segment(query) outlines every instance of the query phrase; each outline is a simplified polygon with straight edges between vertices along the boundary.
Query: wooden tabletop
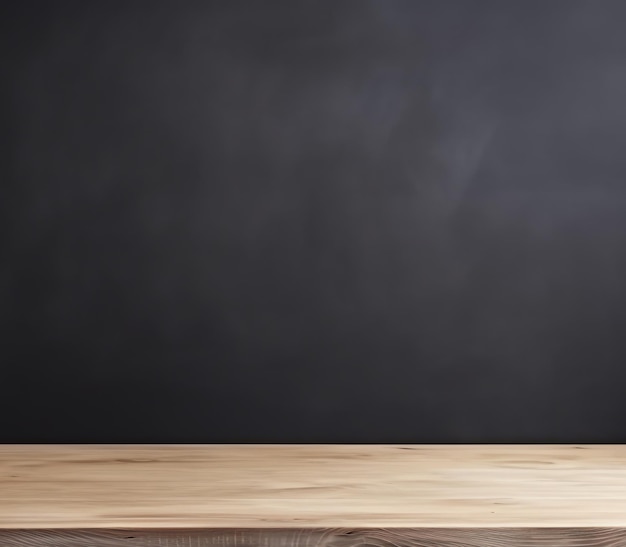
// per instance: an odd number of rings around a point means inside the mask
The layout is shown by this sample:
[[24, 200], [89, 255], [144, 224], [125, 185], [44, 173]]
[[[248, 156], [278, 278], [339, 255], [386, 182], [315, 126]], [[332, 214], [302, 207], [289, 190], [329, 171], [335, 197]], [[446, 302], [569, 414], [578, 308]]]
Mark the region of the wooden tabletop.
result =
[[169, 445], [0, 445], [0, 530], [57, 529], [207, 529], [386, 528], [435, 529], [476, 528], [626, 528], [626, 445]]
[[155, 526], [176, 527], [200, 526], [221, 527], [330, 526], [406, 526], [626, 526], [626, 445], [562, 446], [533, 446], [475, 445], [471, 446], [307, 445], [220, 445], [102, 446], [86, 445], [4, 446], [0, 446], [0, 528]]

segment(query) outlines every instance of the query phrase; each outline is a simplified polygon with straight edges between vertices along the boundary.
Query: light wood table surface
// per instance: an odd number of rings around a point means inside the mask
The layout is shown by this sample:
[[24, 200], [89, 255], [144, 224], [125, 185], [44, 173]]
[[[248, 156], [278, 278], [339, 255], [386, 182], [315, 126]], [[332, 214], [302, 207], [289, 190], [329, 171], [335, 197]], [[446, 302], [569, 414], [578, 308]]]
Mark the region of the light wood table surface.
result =
[[626, 547], [626, 445], [0, 445], [0, 547], [117, 547], [209, 547], [353, 547], [416, 547], [577, 546]]

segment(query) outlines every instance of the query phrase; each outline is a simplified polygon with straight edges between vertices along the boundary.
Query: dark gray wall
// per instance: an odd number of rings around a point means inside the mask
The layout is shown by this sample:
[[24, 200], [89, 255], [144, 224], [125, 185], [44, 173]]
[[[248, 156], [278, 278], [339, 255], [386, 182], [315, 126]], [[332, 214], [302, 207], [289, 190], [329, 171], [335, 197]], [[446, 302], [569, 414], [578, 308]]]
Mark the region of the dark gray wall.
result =
[[30, 1], [2, 4], [5, 130], [0, 237], [1, 358], [0, 442], [626, 442], [626, 306], [626, 3], [620, 0], [412, 0]]

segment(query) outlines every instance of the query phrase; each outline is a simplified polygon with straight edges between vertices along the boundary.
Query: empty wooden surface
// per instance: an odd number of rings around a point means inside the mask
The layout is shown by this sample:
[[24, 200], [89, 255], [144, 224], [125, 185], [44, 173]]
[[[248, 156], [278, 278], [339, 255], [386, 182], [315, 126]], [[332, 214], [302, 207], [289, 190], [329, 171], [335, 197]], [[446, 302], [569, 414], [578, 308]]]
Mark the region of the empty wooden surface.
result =
[[346, 547], [353, 545], [440, 546], [553, 545], [626, 546], [626, 445], [449, 445], [55, 445], [0, 445], [0, 546], [115, 546], [119, 545], [196, 547], [215, 546]]

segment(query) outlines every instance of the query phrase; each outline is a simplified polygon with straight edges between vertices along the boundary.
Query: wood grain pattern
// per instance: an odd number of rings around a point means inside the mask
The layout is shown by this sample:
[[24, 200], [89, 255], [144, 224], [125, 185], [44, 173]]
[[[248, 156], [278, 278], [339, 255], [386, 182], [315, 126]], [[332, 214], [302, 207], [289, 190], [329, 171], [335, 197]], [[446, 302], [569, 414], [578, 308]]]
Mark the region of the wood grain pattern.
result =
[[275, 529], [173, 530], [169, 529], [147, 530], [10, 530], [0, 531], [0, 544], [4, 547], [240, 547], [622, 547], [626, 546], [626, 530], [604, 528], [588, 529], [513, 528], [491, 529], [472, 528], [458, 529]]
[[268, 445], [0, 445], [0, 546], [115, 546], [122, 545], [171, 547], [236, 546], [322, 547], [381, 546], [419, 547], [442, 546], [626, 546], [626, 445]]

